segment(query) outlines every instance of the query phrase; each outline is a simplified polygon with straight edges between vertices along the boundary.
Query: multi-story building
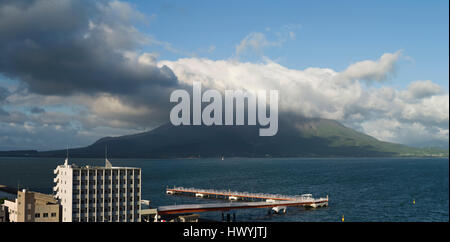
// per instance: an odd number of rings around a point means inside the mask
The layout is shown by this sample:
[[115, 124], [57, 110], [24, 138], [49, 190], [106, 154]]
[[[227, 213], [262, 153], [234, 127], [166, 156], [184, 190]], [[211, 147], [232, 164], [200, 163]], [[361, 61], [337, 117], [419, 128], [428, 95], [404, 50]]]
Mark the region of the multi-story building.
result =
[[50, 195], [24, 190], [17, 192], [17, 197], [14, 201], [4, 200], [4, 207], [6, 207], [10, 222], [57, 222], [61, 221], [60, 217], [61, 213], [60, 210], [60, 206], [56, 200]]
[[132, 167], [113, 167], [107, 159], [104, 167], [94, 166], [86, 166], [80, 167], [74, 164], [69, 165], [66, 158], [64, 165], [60, 165], [53, 171], [57, 178], [54, 178], [55, 185], [54, 190], [56, 194], [55, 198], [59, 200], [62, 207], [62, 222], [140, 222], [141, 184], [141, 169]]
[[7, 208], [2, 204], [0, 204], [0, 222], [7, 222], [7, 215], [6, 210]]

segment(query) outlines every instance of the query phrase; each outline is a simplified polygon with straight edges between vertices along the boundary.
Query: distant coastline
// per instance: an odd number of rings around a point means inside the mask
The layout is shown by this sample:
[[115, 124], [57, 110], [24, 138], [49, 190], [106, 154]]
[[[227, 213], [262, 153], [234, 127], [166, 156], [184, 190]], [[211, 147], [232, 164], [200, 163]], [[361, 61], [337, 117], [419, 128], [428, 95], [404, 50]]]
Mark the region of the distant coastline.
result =
[[[297, 155], [299, 156], [291, 155], [273, 155], [235, 156], [225, 156], [225, 159], [248, 158], [318, 158], [448, 158], [449, 154], [448, 150], [440, 150], [436, 149], [436, 153], [432, 154], [418, 155], [413, 154], [409, 155], [408, 154], [402, 155], [378, 155], [368, 156], [363, 154], [359, 155], [356, 154], [352, 156], [346, 155]], [[40, 152], [36, 150], [18, 150], [16, 151], [0, 151], [0, 157], [20, 158], [24, 157], [35, 158], [65, 158], [66, 156], [62, 154], [56, 153], [48, 156], [48, 151]], [[133, 159], [191, 159], [214, 158], [220, 159], [222, 155], [206, 156], [169, 156], [171, 155], [163, 156], [119, 156], [112, 156], [111, 158], [124, 159], [122, 158]], [[77, 158], [104, 158], [104, 156], [92, 155], [85, 155], [71, 154], [70, 157]], [[70, 149], [68, 153], [71, 153]]]

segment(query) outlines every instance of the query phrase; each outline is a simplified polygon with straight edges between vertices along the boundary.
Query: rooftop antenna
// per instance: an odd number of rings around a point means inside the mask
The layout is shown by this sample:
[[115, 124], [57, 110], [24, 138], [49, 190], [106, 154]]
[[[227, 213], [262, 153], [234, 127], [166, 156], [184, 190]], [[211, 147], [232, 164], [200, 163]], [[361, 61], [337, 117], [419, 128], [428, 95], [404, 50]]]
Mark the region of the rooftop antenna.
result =
[[69, 153], [68, 145], [67, 144], [66, 153], [66, 158], [64, 164], [66, 167], [68, 165], [68, 161]]
[[107, 145], [105, 145], [105, 167], [110, 168], [112, 167], [112, 165], [107, 158]]

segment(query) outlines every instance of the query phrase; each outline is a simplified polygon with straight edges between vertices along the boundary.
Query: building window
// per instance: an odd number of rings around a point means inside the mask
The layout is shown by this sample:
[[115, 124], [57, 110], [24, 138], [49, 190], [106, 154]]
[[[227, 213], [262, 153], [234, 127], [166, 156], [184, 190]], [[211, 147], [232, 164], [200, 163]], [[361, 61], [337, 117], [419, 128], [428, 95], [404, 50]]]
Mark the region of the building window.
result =
[[35, 218], [40, 218], [40, 213], [35, 213]]
[[56, 217], [56, 213], [51, 213], [51, 217]]
[[48, 217], [48, 213], [43, 213], [43, 217]]

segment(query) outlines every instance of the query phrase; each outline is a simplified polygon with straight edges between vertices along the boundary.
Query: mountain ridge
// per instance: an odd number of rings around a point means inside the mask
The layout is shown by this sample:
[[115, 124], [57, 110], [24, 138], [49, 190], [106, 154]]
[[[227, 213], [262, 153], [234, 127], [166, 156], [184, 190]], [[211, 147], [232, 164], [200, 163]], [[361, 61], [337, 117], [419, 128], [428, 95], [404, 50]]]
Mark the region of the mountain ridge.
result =
[[[108, 147], [108, 157], [121, 158], [181, 158], [204, 157], [339, 157], [381, 157], [414, 156], [448, 156], [448, 151], [428, 149], [420, 149], [398, 144], [381, 141], [375, 138], [347, 127], [334, 120], [317, 118], [304, 118], [298, 119], [281, 118], [278, 132], [275, 136], [263, 137], [259, 136], [259, 126], [174, 126], [169, 123], [164, 124], [152, 130], [140, 133], [114, 137], [104, 137], [85, 147], [70, 149], [69, 153], [71, 157], [99, 158], [105, 156], [105, 148]], [[28, 151], [22, 156], [43, 157], [66, 157], [66, 150], [36, 152]]]

